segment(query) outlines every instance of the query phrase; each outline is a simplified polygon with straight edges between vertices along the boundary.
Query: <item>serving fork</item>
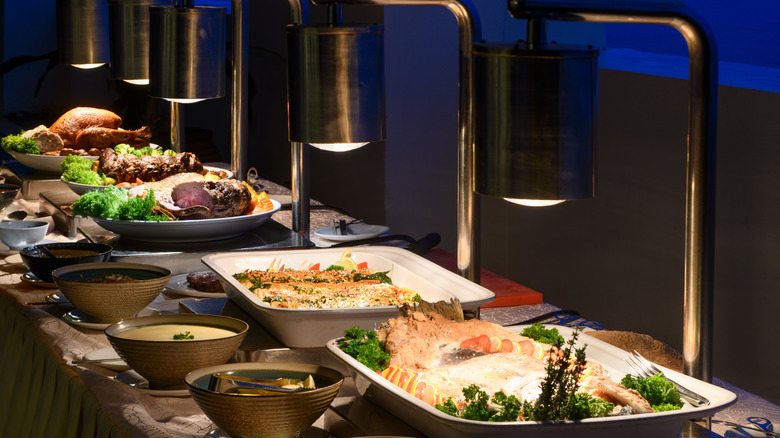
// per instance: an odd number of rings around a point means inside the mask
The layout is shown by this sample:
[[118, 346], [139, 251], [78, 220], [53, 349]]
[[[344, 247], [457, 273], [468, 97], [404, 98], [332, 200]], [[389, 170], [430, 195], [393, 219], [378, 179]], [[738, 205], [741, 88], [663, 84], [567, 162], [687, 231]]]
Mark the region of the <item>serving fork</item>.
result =
[[670, 382], [674, 384], [678, 392], [682, 398], [694, 406], [705, 406], [710, 404], [710, 401], [705, 397], [683, 386], [664, 375], [662, 371], [635, 350], [632, 354], [624, 359], [629, 366], [638, 376], [647, 378], [660, 373], [663, 376], [667, 378]]

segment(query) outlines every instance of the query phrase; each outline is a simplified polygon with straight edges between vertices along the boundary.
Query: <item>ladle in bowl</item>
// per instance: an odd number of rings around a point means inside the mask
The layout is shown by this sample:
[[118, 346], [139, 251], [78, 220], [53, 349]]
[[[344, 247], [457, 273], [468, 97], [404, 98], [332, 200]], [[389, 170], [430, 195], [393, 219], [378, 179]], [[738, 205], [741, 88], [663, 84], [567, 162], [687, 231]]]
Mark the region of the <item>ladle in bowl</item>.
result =
[[2, 220], [7, 221], [18, 221], [22, 220], [26, 218], [28, 214], [25, 210], [16, 210], [10, 213]]
[[47, 255], [52, 258], [59, 258], [59, 257], [45, 246], [41, 245], [43, 246], [39, 246], [39, 249]]

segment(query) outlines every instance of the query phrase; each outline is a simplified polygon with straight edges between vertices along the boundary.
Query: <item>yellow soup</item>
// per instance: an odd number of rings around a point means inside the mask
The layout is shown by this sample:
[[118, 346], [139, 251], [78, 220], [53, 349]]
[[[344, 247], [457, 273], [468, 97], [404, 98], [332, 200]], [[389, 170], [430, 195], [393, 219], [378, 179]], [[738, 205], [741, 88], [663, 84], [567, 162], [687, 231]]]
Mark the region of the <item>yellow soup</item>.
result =
[[117, 337], [134, 340], [161, 341], [186, 340], [204, 340], [222, 338], [232, 336], [237, 334], [237, 332], [222, 328], [206, 326], [186, 324], [159, 324], [131, 329], [118, 333]]

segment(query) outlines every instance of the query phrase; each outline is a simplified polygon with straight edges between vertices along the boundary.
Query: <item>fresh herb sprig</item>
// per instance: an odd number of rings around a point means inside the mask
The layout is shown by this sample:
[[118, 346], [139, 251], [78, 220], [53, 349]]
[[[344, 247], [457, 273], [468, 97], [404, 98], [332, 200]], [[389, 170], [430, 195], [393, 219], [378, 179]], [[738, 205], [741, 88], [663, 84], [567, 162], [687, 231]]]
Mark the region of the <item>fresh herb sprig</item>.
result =
[[570, 339], [564, 344], [563, 338], [557, 339], [551, 344], [554, 348], [548, 350], [548, 362], [546, 368], [546, 375], [541, 384], [541, 393], [535, 402], [524, 401], [523, 416], [526, 420], [537, 421], [557, 421], [578, 418], [581, 414], [578, 407], [577, 396], [581, 377], [586, 365], [585, 347], [574, 348], [580, 331], [579, 327], [574, 330]]
[[546, 371], [546, 376], [541, 386], [543, 391], [535, 402], [519, 400], [515, 395], [508, 396], [502, 392], [495, 393], [491, 399], [486, 392], [473, 384], [463, 389], [465, 404], [460, 410], [451, 398], [435, 407], [443, 412], [460, 418], [491, 422], [524, 420], [529, 421], [548, 421], [571, 420], [605, 416], [615, 408], [613, 404], [584, 392], [578, 392], [580, 381], [586, 362], [584, 346], [578, 349], [574, 349], [579, 329], [575, 329], [571, 339], [567, 343], [562, 336], [552, 339], [553, 348], [548, 351], [549, 359]]

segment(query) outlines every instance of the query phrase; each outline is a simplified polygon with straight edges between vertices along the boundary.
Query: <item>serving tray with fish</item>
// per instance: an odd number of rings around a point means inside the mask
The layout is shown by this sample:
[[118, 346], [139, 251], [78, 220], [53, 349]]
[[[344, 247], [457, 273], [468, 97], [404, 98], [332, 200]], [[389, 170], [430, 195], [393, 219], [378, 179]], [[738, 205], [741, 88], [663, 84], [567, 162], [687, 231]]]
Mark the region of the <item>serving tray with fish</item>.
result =
[[[397, 305], [359, 306], [359, 300], [355, 298], [356, 305], [319, 308], [305, 307], [280, 307], [271, 300], [264, 300], [263, 294], [257, 294], [236, 278], [235, 274], [243, 273], [248, 270], [286, 269], [307, 270], [316, 264], [323, 270], [339, 262], [345, 251], [342, 247], [309, 250], [251, 251], [219, 253], [202, 258], [203, 263], [218, 274], [228, 297], [264, 326], [270, 333], [287, 346], [296, 348], [321, 347], [330, 339], [343, 334], [344, 330], [357, 324], [369, 327], [383, 322], [397, 314]], [[487, 289], [443, 268], [428, 260], [405, 249], [381, 246], [351, 248], [351, 258], [373, 272], [384, 272], [391, 280], [393, 285], [416, 294], [423, 300], [432, 301], [459, 299], [464, 310], [472, 311], [495, 298], [495, 294]]]
[[[614, 410], [602, 412], [600, 416], [578, 420], [536, 421], [480, 421], [454, 416], [434, 407], [450, 397], [457, 398], [461, 389], [474, 382], [489, 394], [499, 391], [518, 396], [521, 400], [535, 400], [543, 390], [540, 384], [544, 378], [547, 366], [544, 360], [549, 355], [535, 345], [545, 345], [519, 335], [527, 326], [501, 327], [485, 321], [469, 320], [464, 323], [413, 312], [402, 315], [382, 327], [378, 336], [391, 352], [391, 359], [376, 371], [361, 363], [341, 349], [342, 336], [327, 342], [326, 349], [348, 367], [360, 393], [426, 435], [464, 438], [477, 436], [549, 438], [563, 436], [614, 438], [629, 436], [633, 438], [678, 438], [686, 420], [707, 417], [735, 402], [737, 395], [725, 389], [664, 368], [664, 373], [670, 378], [709, 399], [709, 404], [695, 407], [685, 402], [680, 409], [656, 412], [639, 393], [617, 384], [631, 370], [624, 361], [627, 352], [594, 338], [580, 335], [573, 348], [585, 348], [587, 367], [580, 380], [593, 395], [615, 402]], [[554, 326], [565, 340], [572, 339], [574, 328]]]

